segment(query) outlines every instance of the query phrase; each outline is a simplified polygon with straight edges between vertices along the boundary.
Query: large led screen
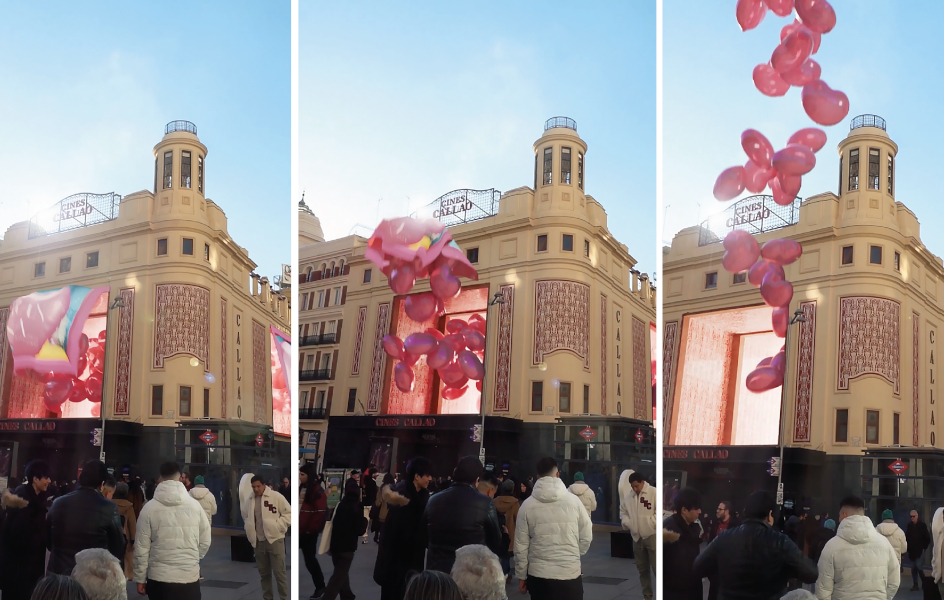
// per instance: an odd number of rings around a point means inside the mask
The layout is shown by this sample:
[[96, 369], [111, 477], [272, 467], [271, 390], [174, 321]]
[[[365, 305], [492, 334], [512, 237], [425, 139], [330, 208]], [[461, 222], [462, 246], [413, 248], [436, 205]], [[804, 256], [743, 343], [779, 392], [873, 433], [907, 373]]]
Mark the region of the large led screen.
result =
[[291, 362], [292, 350], [290, 337], [274, 326], [270, 326], [271, 344], [271, 351], [270, 362], [272, 374], [273, 422], [273, 431], [280, 435], [291, 436], [291, 383], [292, 379]]

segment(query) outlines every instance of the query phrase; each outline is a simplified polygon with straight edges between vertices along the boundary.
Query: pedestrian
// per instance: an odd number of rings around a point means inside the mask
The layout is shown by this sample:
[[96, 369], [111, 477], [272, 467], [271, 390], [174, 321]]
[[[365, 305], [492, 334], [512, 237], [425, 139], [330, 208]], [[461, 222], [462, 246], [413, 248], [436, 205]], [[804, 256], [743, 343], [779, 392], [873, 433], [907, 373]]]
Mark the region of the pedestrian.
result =
[[468, 545], [458, 549], [455, 554], [455, 559], [451, 572], [451, 576], [461, 593], [463, 600], [507, 600], [505, 576], [497, 556], [485, 546], [479, 545]]
[[410, 578], [405, 589], [404, 600], [464, 600], [458, 586], [449, 574], [436, 571], [423, 571]]
[[333, 513], [329, 547], [334, 569], [324, 593], [323, 600], [334, 600], [339, 594], [343, 600], [354, 600], [354, 594], [351, 589], [349, 573], [357, 546], [358, 539], [368, 527], [367, 518], [363, 513], [360, 487], [349, 480], [345, 486], [343, 497]]
[[924, 551], [931, 545], [931, 536], [926, 523], [920, 520], [919, 514], [916, 510], [912, 510], [910, 514], [910, 521], [906, 530], [907, 552], [911, 567], [911, 572], [913, 581], [913, 585], [910, 591], [919, 591], [919, 575], [923, 575], [922, 558]]
[[133, 505], [128, 499], [129, 488], [127, 484], [123, 482], [119, 482], [112, 500], [118, 508], [119, 514], [122, 524], [122, 528], [126, 541], [125, 551], [120, 562], [126, 576], [127, 581], [133, 580], [133, 546], [136, 533], [136, 523], [137, 519], [135, 514]]
[[29, 462], [25, 470], [27, 483], [12, 489], [3, 490], [1, 504], [4, 511], [3, 527], [0, 536], [0, 588], [3, 600], [29, 600], [34, 588], [45, 572], [47, 541], [46, 517], [48, 512], [46, 502], [50, 481], [48, 464], [40, 460]]
[[316, 589], [309, 600], [315, 600], [324, 594], [326, 587], [325, 578], [317, 558], [318, 554], [318, 537], [324, 530], [327, 518], [327, 496], [319, 483], [319, 479], [315, 475], [316, 466], [312, 463], [307, 463], [300, 468], [299, 475], [300, 486], [299, 547]]
[[716, 511], [716, 516], [708, 532], [707, 541], [710, 542], [726, 530], [736, 528], [739, 524], [732, 512], [732, 503], [729, 501], [721, 501]]
[[[826, 519], [822, 527], [819, 527], [808, 539], [809, 557], [816, 565], [818, 563], [826, 544], [836, 535], [835, 531], [837, 526], [833, 519]], [[812, 591], [815, 592], [815, 584], [812, 584]]]
[[264, 600], [273, 600], [272, 577], [276, 579], [280, 600], [287, 600], [289, 595], [285, 561], [285, 535], [291, 523], [291, 512], [290, 505], [281, 495], [268, 488], [261, 476], [256, 475], [251, 478], [252, 495], [243, 505], [244, 512], [243, 517], [247, 536], [255, 549], [255, 557], [261, 581]]
[[578, 497], [590, 515], [597, 509], [597, 502], [596, 497], [592, 489], [584, 482], [584, 473], [577, 471], [574, 476], [574, 483], [568, 489], [568, 491]]
[[529, 593], [533, 600], [583, 600], [581, 558], [589, 549], [592, 539], [592, 523], [583, 505], [573, 494], [569, 493], [560, 478], [556, 461], [552, 458], [543, 458], [537, 463], [538, 481], [534, 486], [532, 495], [520, 506], [515, 531], [515, 565], [521, 594]]
[[126, 477], [126, 481], [129, 487], [128, 500], [132, 503], [134, 511], [136, 517], [140, 515], [140, 512], [146, 500], [145, 497], [144, 483], [140, 476], [136, 476], [132, 478]]
[[502, 534], [502, 552], [498, 553], [499, 559], [507, 580], [510, 581], [511, 575], [511, 562], [513, 558], [516, 521], [520, 506], [518, 500], [514, 497], [515, 483], [511, 479], [507, 479], [501, 483], [498, 496], [494, 498], [493, 503], [500, 518], [504, 519]]
[[157, 485], [157, 482], [152, 478], [148, 483], [145, 488], [145, 502], [149, 501], [153, 499], [153, 495]]
[[821, 600], [893, 600], [900, 584], [900, 556], [882, 535], [874, 528], [870, 519], [866, 516], [863, 499], [850, 495], [840, 503], [839, 522], [836, 536], [825, 545], [819, 561], [819, 577], [816, 583], [816, 597]]
[[33, 592], [31, 600], [89, 600], [89, 598], [79, 582], [68, 576], [56, 574], [48, 574], [38, 582]]
[[697, 578], [714, 577], [719, 587], [718, 598], [774, 598], [785, 594], [789, 580], [796, 579], [803, 583], [815, 583], [817, 576], [817, 568], [787, 536], [773, 528], [774, 518], [773, 514], [777, 507], [773, 496], [765, 491], [756, 491], [748, 498], [744, 521], [740, 526], [727, 530], [717, 538], [699, 555], [694, 564], [694, 573]]
[[519, 503], [523, 505], [524, 502], [531, 496], [533, 488], [533, 483], [529, 480], [524, 481], [519, 485], [518, 494]]
[[81, 585], [90, 600], [127, 600], [127, 588], [125, 575], [119, 561], [104, 549], [95, 548], [81, 551], [76, 556], [76, 565], [72, 572], [71, 577]]
[[631, 533], [633, 540], [633, 546], [636, 565], [640, 578], [644, 600], [653, 599], [652, 576], [656, 568], [656, 537], [658, 518], [656, 514], [656, 498], [655, 489], [649, 485], [641, 474], [630, 469], [621, 474], [618, 486], [620, 501], [621, 525]]
[[278, 491], [281, 493], [288, 503], [291, 504], [291, 494], [290, 479], [286, 476], [282, 478], [282, 483]]
[[134, 554], [134, 577], [139, 595], [147, 594], [150, 600], [192, 600], [201, 598], [199, 564], [208, 551], [211, 543], [210, 525], [205, 512], [198, 501], [189, 496], [182, 482], [179, 466], [171, 461], [160, 466], [161, 481], [155, 489], [153, 500], [143, 506], [137, 526]]
[[408, 576], [411, 571], [423, 572], [427, 545], [426, 529], [423, 525], [423, 515], [429, 499], [428, 487], [432, 477], [430, 461], [422, 457], [416, 457], [408, 463], [404, 480], [384, 490], [383, 497], [389, 506], [372, 577], [381, 588], [381, 600], [403, 600]]
[[394, 477], [391, 473], [386, 473], [383, 477], [375, 502], [376, 514], [376, 518], [371, 519], [371, 527], [374, 534], [374, 542], [379, 544], [389, 508], [384, 496], [385, 491], [395, 484]]
[[673, 513], [663, 521], [663, 560], [664, 570], [662, 599], [667, 600], [703, 600], [703, 586], [701, 577], [695, 577], [693, 565], [700, 552], [700, 530], [696, 522], [701, 512], [701, 496], [695, 488], [685, 487], [676, 492], [673, 502]]
[[193, 485], [192, 481], [191, 481], [189, 473], [184, 472], [180, 474], [180, 481], [184, 486], [188, 493], [192, 489]]
[[[493, 475], [489, 473], [485, 473], [479, 480], [476, 486], [477, 491], [481, 494], [486, 496], [491, 500], [493, 500], [498, 490], [499, 483], [497, 478]], [[498, 524], [501, 524], [500, 519]]]
[[[363, 479], [363, 490], [364, 488], [362, 508], [366, 519], [367, 517], [369, 525], [371, 518], [371, 512], [375, 505], [378, 492], [378, 486], [375, 479], [377, 472], [377, 468], [370, 468], [367, 474]], [[363, 535], [363, 544], [368, 544], [369, 526]]]
[[430, 498], [423, 517], [429, 543], [426, 568], [447, 573], [451, 571], [457, 548], [473, 544], [483, 544], [496, 553], [501, 549], [501, 531], [496, 510], [489, 497], [480, 493], [476, 488], [481, 478], [485, 475], [481, 461], [476, 456], [467, 456], [460, 459], [453, 476], [456, 485]]
[[876, 530], [887, 539], [897, 554], [899, 563], [899, 572], [901, 565], [902, 559], [907, 550], [907, 540], [904, 532], [894, 520], [893, 511], [885, 509], [882, 514], [883, 521], [876, 526]]
[[212, 526], [212, 518], [217, 512], [217, 504], [215, 496], [205, 485], [205, 481], [203, 476], [197, 476], [194, 481], [194, 485], [189, 491], [189, 495], [197, 501], [206, 513], [209, 522]]
[[103, 496], [102, 491], [107, 474], [106, 465], [100, 461], [89, 461], [84, 464], [79, 479], [79, 489], [55, 500], [47, 516], [48, 531], [47, 548], [51, 551], [46, 572], [67, 576], [75, 566], [75, 556], [79, 551], [90, 548], [105, 548], [120, 560], [124, 555], [126, 543], [117, 506]]

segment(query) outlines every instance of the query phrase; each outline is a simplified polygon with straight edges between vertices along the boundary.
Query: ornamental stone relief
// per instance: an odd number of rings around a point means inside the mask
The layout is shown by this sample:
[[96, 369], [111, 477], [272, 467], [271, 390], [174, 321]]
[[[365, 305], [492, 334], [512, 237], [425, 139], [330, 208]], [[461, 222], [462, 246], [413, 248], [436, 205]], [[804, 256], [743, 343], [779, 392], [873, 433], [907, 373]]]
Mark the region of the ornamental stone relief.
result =
[[351, 375], [355, 376], [359, 375], [365, 325], [366, 325], [367, 307], [360, 307], [358, 313], [358, 318], [356, 327], [355, 344]]
[[130, 415], [130, 388], [132, 357], [132, 338], [134, 318], [134, 304], [135, 290], [131, 288], [120, 289], [119, 293], [124, 305], [119, 309], [117, 338], [118, 344], [116, 378], [116, 388], [114, 410], [114, 415]]
[[370, 385], [368, 399], [367, 412], [375, 413], [380, 410], [383, 376], [386, 360], [386, 355], [383, 349], [382, 340], [389, 328], [390, 308], [390, 303], [382, 303], [378, 307], [372, 358]]
[[209, 335], [209, 290], [200, 286], [181, 284], [162, 284], [156, 286], [155, 319], [155, 339], [153, 368], [163, 368], [166, 359], [179, 355], [190, 355], [199, 359], [207, 370]]
[[584, 360], [584, 367], [589, 369], [589, 332], [590, 294], [588, 285], [570, 281], [553, 280], [549, 281], [539, 281], [535, 283], [533, 365], [543, 362], [545, 355], [560, 350], [569, 350]]
[[499, 305], [498, 340], [498, 351], [496, 363], [496, 375], [494, 411], [499, 412], [505, 412], [510, 411], [510, 392], [512, 348], [514, 301], [514, 284], [501, 285], [499, 290], [504, 300], [504, 304]]
[[265, 349], [266, 328], [253, 319], [252, 324], [253, 368], [254, 420], [258, 423], [265, 423], [267, 406], [266, 397], [266, 368], [270, 362]]
[[815, 338], [816, 301], [806, 301], [800, 303], [800, 308], [803, 312], [805, 322], [800, 323], [799, 329], [797, 353], [797, 373], [794, 424], [794, 442], [811, 442], [811, 421], [813, 393]]
[[634, 401], [634, 419], [646, 420], [647, 405], [650, 395], [646, 384], [650, 379], [645, 357], [647, 343], [645, 338], [648, 328], [644, 322], [633, 316], [632, 332], [633, 338], [633, 379]]
[[859, 296], [840, 298], [838, 385], [839, 390], [849, 390], [849, 381], [865, 374], [875, 374], [891, 382], [896, 395], [900, 393], [900, 303], [880, 297]]

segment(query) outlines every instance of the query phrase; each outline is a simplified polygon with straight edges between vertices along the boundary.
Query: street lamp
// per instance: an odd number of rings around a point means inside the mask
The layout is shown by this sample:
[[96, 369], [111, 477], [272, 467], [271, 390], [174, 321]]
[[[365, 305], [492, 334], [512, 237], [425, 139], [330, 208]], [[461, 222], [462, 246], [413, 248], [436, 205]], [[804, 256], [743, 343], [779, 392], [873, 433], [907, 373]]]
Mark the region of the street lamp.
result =
[[107, 388], [106, 380], [106, 373], [108, 361], [107, 348], [108, 347], [109, 331], [108, 323], [111, 310], [117, 309], [125, 307], [122, 296], [118, 295], [109, 307], [109, 309], [106, 313], [106, 336], [103, 351], [103, 357], [102, 376], [103, 384], [101, 396], [100, 413], [102, 421], [101, 432], [100, 459], [101, 463], [105, 461], [105, 452], [104, 448], [105, 434], [105, 423], [106, 411], [105, 392]]
[[[487, 369], [486, 367], [482, 382], [482, 388], [480, 396], [480, 409], [481, 417], [480, 440], [480, 460], [484, 467], [485, 461], [484, 437], [485, 429], [484, 430], [486, 412], [485, 408]], [[487, 333], [488, 315], [488, 309], [492, 306], [506, 303], [501, 292], [496, 292], [486, 308], [486, 331]], [[483, 351], [483, 368], [487, 363], [487, 335]]]
[[783, 498], [783, 488], [782, 479], [784, 468], [784, 463], [783, 459], [786, 433], [786, 373], [787, 369], [786, 352], [790, 326], [799, 323], [806, 322], [803, 310], [798, 308], [789, 322], [784, 337], [784, 370], [785, 374], [783, 383], [781, 387], [781, 406], [780, 425], [779, 448], [779, 461], [777, 495], [777, 502], [782, 514]]

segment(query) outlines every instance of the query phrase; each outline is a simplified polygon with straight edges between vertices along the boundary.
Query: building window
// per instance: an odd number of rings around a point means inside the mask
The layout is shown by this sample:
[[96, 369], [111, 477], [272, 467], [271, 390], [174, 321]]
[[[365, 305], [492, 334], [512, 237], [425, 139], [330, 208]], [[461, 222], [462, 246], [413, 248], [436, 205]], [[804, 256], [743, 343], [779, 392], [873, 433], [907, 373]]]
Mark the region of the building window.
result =
[[536, 152], [535, 156], [534, 173], [534, 189], [536, 190], [537, 186], [538, 174], [538, 155]]
[[467, 250], [467, 258], [470, 263], [474, 264], [478, 263], [479, 259], [479, 248], [472, 248]]
[[158, 176], [159, 172], [158, 169], [159, 163], [159, 159], [155, 156], [154, 179], [154, 191], [155, 196], [158, 188]]
[[894, 158], [890, 153], [887, 158], [887, 167], [888, 171], [887, 176], [887, 184], [888, 194], [894, 196], [894, 189], [893, 185], [894, 181]]
[[552, 159], [553, 149], [549, 147], [544, 149], [543, 178], [543, 184], [547, 185], [552, 183]]
[[583, 385], [583, 414], [590, 414], [590, 385]]
[[880, 190], [880, 153], [879, 149], [871, 148], [869, 150], [869, 170], [868, 189]]
[[71, 257], [60, 258], [59, 269], [59, 273], [67, 273], [71, 271]]
[[894, 413], [893, 418], [893, 445], [900, 445], [900, 413]]
[[571, 149], [564, 146], [561, 150], [561, 183], [566, 184], [571, 184]]
[[846, 246], [842, 248], [841, 265], [849, 265], [853, 264], [853, 246]]
[[45, 276], [45, 262], [41, 262], [39, 263], [35, 263], [34, 268], [34, 277], [38, 278]]
[[164, 153], [163, 182], [163, 188], [168, 189], [172, 188], [172, 160], [173, 152], [169, 151]]
[[859, 153], [858, 149], [852, 149], [850, 153], [849, 174], [848, 191], [858, 190], [859, 188], [858, 172], [859, 168]]
[[706, 273], [706, 278], [705, 289], [716, 289], [717, 285], [718, 272]]
[[210, 417], [210, 390], [204, 387], [203, 394], [203, 417]]
[[204, 193], [204, 157], [199, 155], [198, 160], [198, 190], [200, 193]]
[[578, 169], [577, 173], [578, 181], [578, 187], [582, 190], [584, 186], [584, 155], [578, 151]]
[[315, 355], [314, 355], [309, 354], [307, 358], [306, 370], [310, 371], [314, 370], [314, 365]]
[[186, 386], [181, 386], [180, 390], [179, 415], [182, 417], [191, 417], [191, 388]]
[[182, 151], [181, 160], [181, 188], [191, 189], [191, 153], [188, 151]]
[[347, 412], [352, 414], [355, 410], [356, 406], [356, 401], [357, 389], [349, 389], [349, 392], [347, 404]]
[[321, 308], [326, 305], [325, 304], [325, 290], [320, 290], [318, 293], [318, 297], [317, 308]]
[[306, 308], [308, 297], [308, 293], [303, 293], [301, 296], [301, 303], [300, 308], [303, 312]]
[[733, 285], [741, 284], [745, 283], [747, 279], [747, 271], [733, 274]]
[[899, 252], [896, 251], [894, 254], [894, 267], [896, 271], [900, 271], [900, 260], [901, 256]]
[[537, 236], [537, 252], [547, 252], [547, 234]]
[[543, 412], [543, 382], [537, 381], [532, 382], [531, 399], [531, 412]]
[[301, 392], [301, 400], [300, 407], [304, 408], [308, 408], [308, 403], [309, 391], [306, 390]]
[[94, 268], [98, 266], [99, 262], [99, 251], [87, 253], [86, 262], [86, 268]]
[[335, 291], [335, 296], [334, 305], [337, 306], [341, 304], [342, 288], [336, 288]]
[[590, 258], [590, 241], [588, 240], [584, 240], [584, 254], [586, 258]]
[[879, 411], [866, 411], [866, 444], [879, 444]]
[[371, 283], [372, 271], [371, 269], [365, 269], [363, 277], [363, 283]]
[[330, 370], [331, 364], [331, 355], [327, 353], [322, 355], [321, 360], [320, 370], [325, 371]]
[[157, 385], [152, 387], [151, 412], [151, 416], [163, 416], [163, 385]]
[[836, 412], [836, 419], [835, 442], [838, 443], [848, 443], [848, 409], [838, 409]]
[[870, 264], [882, 265], [882, 250], [883, 250], [881, 246], [870, 246]]
[[562, 240], [562, 250], [566, 252], [573, 252], [573, 235], [569, 234], [564, 234]]
[[559, 412], [564, 413], [571, 413], [571, 384], [561, 382], [559, 389]]
[[184, 255], [188, 255], [192, 256], [194, 252], [193, 243], [193, 239], [187, 238], [183, 238], [183, 242], [182, 253]]
[[166, 256], [168, 251], [168, 247], [167, 238], [162, 238], [157, 241], [157, 252], [158, 256]]
[[840, 156], [839, 175], [839, 189], [837, 193], [837, 195], [841, 195], [842, 191], [842, 180], [843, 162], [843, 158], [844, 157]]
[[325, 407], [325, 401], [326, 391], [322, 390], [317, 392], [316, 400], [316, 404], [315, 408], [322, 409]]

